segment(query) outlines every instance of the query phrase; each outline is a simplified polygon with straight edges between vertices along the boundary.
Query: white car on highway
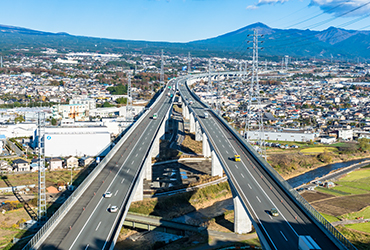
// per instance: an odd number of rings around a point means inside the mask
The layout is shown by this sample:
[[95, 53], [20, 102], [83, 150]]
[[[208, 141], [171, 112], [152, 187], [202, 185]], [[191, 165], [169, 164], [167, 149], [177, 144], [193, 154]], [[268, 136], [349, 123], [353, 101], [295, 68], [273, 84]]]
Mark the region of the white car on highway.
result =
[[118, 207], [116, 206], [111, 206], [109, 209], [110, 212], [113, 213], [117, 212], [118, 211]]
[[104, 195], [105, 198], [109, 198], [112, 197], [112, 193], [110, 192], [106, 192]]

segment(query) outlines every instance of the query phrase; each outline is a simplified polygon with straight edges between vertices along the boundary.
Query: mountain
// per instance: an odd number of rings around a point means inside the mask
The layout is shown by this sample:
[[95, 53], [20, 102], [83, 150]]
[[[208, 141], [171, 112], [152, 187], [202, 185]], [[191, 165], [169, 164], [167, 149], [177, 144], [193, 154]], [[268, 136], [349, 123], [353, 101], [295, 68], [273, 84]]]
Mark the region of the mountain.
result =
[[253, 30], [258, 30], [260, 44], [259, 45], [262, 49], [259, 54], [262, 56], [281, 56], [288, 55], [292, 57], [313, 57], [330, 58], [332, 54], [337, 59], [359, 58], [370, 59], [370, 31], [364, 31], [348, 30], [332, 27], [322, 31], [291, 29], [275, 29], [258, 22], [228, 33], [212, 38], [184, 43], [155, 42], [97, 38], [71, 35], [63, 32], [59, 33], [54, 33], [34, 30], [12, 26], [0, 25], [0, 53], [8, 53], [17, 48], [32, 48], [32, 53], [37, 53], [46, 47], [59, 49], [59, 51], [80, 51], [115, 52], [119, 53], [135, 51], [145, 53], [159, 53], [160, 49], [165, 49], [167, 53], [185, 54], [189, 51], [195, 56], [228, 56], [240, 58], [245, 58], [251, 55], [251, 50], [246, 48], [253, 46], [247, 41], [252, 41]]

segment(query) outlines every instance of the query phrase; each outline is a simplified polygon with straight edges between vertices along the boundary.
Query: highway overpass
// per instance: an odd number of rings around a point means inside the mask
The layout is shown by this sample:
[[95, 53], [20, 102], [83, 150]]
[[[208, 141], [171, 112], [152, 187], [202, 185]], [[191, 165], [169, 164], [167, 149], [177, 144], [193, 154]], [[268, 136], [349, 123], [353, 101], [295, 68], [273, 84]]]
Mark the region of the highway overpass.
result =
[[[241, 230], [243, 232], [250, 231], [252, 227], [248, 228], [250, 220], [256, 230], [264, 249], [298, 249], [298, 235], [310, 235], [319, 245], [323, 249], [355, 249], [354, 246], [350, 243], [315, 210], [268, 165], [246, 141], [217, 114], [206, 105], [190, 90], [185, 82], [181, 82], [179, 88], [183, 103], [183, 113], [190, 121], [190, 128], [202, 139], [205, 146], [203, 150], [203, 155], [212, 157], [212, 161], [219, 161], [228, 178], [234, 196], [235, 218], [235, 231]], [[211, 171], [218, 175], [222, 175], [216, 163]], [[280, 215], [275, 217], [270, 213], [271, 208], [276, 208]], [[234, 162], [233, 157], [236, 153], [241, 156], [241, 162]], [[209, 114], [207, 119], [205, 113]], [[216, 154], [218, 159], [214, 159]]]

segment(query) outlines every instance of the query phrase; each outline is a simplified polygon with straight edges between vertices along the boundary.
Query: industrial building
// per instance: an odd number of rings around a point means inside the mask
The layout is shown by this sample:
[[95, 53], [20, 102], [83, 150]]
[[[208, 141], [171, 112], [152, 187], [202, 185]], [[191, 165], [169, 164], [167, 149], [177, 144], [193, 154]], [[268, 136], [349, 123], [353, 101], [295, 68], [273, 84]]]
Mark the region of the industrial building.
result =
[[[74, 127], [69, 126], [67, 127], [46, 127], [45, 130], [44, 141], [45, 139], [45, 156], [50, 157], [82, 156], [86, 155], [93, 156], [97, 155], [101, 151], [111, 142], [110, 134], [106, 126], [89, 126], [83, 127], [78, 126]], [[37, 130], [35, 130], [32, 144], [33, 148], [37, 148], [38, 144]]]
[[[314, 133], [309, 131], [297, 130], [284, 130], [280, 131], [264, 131], [264, 140], [281, 141], [290, 141], [305, 142], [314, 141], [319, 137], [319, 133]], [[250, 131], [248, 136], [250, 141], [251, 140], [258, 140], [260, 136], [260, 132], [256, 131]]]

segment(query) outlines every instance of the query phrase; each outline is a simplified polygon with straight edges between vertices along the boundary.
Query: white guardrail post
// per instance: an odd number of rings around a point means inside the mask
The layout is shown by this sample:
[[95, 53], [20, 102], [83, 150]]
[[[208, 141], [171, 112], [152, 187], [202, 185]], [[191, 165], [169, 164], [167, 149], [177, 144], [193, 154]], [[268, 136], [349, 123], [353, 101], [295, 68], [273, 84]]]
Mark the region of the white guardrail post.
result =
[[[131, 127], [119, 141], [115, 146], [94, 169], [69, 197], [48, 220], [42, 227], [31, 239], [23, 249], [25, 250], [30, 249], [37, 249], [50, 234], [53, 229], [57, 226], [61, 219], [67, 214], [70, 209], [76, 202], [96, 177], [115, 154], [131, 134], [141, 122], [142, 120], [146, 118], [150, 111], [151, 110], [146, 110], [143, 114]], [[155, 102], [151, 106], [155, 106], [163, 95], [164, 91], [157, 97]]]

